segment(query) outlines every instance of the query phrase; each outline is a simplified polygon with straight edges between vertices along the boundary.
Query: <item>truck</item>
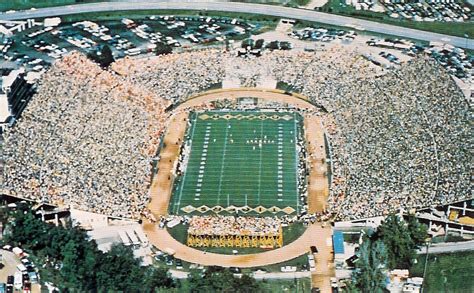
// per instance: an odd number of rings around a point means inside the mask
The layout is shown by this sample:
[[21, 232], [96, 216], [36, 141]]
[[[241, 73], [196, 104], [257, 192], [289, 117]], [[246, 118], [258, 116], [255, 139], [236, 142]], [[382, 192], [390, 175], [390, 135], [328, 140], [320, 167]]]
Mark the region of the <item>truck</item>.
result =
[[23, 285], [23, 277], [21, 272], [16, 272], [14, 275], [14, 288], [17, 290], [21, 290]]

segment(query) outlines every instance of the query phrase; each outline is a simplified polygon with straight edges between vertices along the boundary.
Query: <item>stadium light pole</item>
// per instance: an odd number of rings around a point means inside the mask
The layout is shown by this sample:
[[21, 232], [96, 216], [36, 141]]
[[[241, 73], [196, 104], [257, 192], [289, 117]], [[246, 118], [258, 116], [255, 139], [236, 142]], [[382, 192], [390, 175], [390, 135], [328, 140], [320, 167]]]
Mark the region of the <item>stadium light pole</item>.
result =
[[[425, 277], [427, 266], [429, 255], [429, 248], [431, 244], [431, 242], [428, 238], [428, 241], [426, 241], [426, 248], [427, 246], [425, 262], [424, 266], [423, 275], [423, 284], [425, 283]], [[423, 293], [424, 289], [424, 284], [423, 286], [422, 284], [421, 293]]]

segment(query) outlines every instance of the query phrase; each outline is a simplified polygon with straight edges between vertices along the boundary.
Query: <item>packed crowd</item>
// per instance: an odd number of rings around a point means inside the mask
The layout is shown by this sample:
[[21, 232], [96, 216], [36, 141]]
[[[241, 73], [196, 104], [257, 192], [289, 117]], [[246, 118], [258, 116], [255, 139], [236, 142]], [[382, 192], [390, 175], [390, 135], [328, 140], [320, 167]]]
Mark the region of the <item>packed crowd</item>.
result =
[[431, 206], [470, 198], [469, 159], [470, 132], [469, 123], [469, 106], [444, 69], [425, 59], [419, 59], [377, 79], [366, 79], [356, 83], [348, 83], [338, 87], [341, 96], [335, 96], [333, 117], [338, 129], [332, 134], [333, 154], [333, 162], [336, 166], [336, 181], [331, 192], [330, 205], [338, 219], [353, 219], [381, 215], [402, 208], [406, 209]]
[[[399, 208], [408, 208], [426, 206], [464, 199], [470, 195], [468, 148], [469, 142], [468, 107], [447, 73], [431, 61], [421, 58], [404, 66], [396, 72], [383, 72], [351, 51], [339, 48], [333, 48], [325, 52], [301, 53], [279, 51], [265, 54], [258, 58], [240, 58], [220, 52], [214, 52], [212, 59], [206, 62], [207, 53], [198, 52], [200, 63], [207, 64], [213, 74], [213, 83], [222, 82], [227, 79], [239, 80], [241, 86], [253, 86], [261, 84], [263, 79], [273, 79], [290, 85], [292, 91], [300, 92], [308, 97], [317, 105], [328, 111], [324, 120], [328, 135], [331, 139], [332, 169], [332, 183], [328, 211], [338, 219], [349, 219], [381, 215]], [[194, 67], [185, 75], [192, 77], [187, 82], [201, 84], [200, 74], [204, 69]], [[146, 81], [153, 72], [134, 71], [127, 76], [131, 80]], [[216, 70], [215, 64], [226, 70]], [[198, 89], [198, 84], [188, 88]], [[179, 96], [177, 101], [187, 96]]]
[[153, 58], [139, 60], [127, 58], [119, 60], [112, 65], [112, 69], [132, 83], [140, 84], [153, 91], [163, 98], [174, 103], [178, 102], [183, 98], [199, 92], [221, 82], [224, 74], [222, 52], [215, 50], [205, 50], [180, 54], [161, 55]]
[[171, 112], [164, 113], [163, 109], [201, 91], [231, 79], [239, 79], [241, 85], [257, 85], [267, 78], [291, 85], [291, 90], [304, 94], [328, 112], [321, 113], [330, 143], [332, 184], [326, 215], [341, 220], [381, 215], [402, 208], [422, 207], [470, 198], [470, 144], [469, 107], [449, 75], [431, 60], [420, 58], [380, 77], [380, 70], [354, 53], [341, 48], [333, 48], [324, 52], [302, 53], [283, 51], [269, 52], [258, 58], [242, 58], [218, 50], [207, 50], [135, 60], [125, 58], [114, 63], [111, 71], [103, 71], [78, 54], [67, 56], [50, 70], [42, 81], [39, 92], [33, 99], [21, 120], [6, 136], [5, 152], [6, 157], [5, 188], [11, 193], [49, 202], [62, 202], [84, 209], [116, 216], [137, 217], [148, 200], [147, 188], [150, 175], [150, 159], [155, 156], [161, 132]]
[[150, 94], [117, 79], [110, 73], [102, 70], [82, 55], [72, 54], [57, 63], [43, 78], [39, 87], [38, 94], [34, 96], [16, 126], [6, 133], [4, 154], [6, 158], [3, 187], [9, 194], [59, 205], [64, 204], [76, 208], [118, 217], [137, 218], [148, 202], [147, 189], [150, 178], [150, 159], [156, 152], [163, 116], [163, 105], [157, 104], [158, 99], [150, 99]]
[[195, 216], [190, 219], [189, 225], [188, 234], [195, 235], [217, 236], [226, 235], [237, 235], [260, 236], [275, 236], [279, 235], [281, 227], [281, 221], [276, 217], [246, 217], [224, 216]]

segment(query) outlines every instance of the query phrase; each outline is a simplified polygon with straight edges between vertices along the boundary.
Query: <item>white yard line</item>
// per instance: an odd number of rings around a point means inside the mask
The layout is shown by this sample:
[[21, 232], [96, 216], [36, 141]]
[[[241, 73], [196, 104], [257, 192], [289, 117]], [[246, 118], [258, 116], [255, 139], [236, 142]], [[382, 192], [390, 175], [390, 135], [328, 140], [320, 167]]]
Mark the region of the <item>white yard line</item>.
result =
[[[260, 205], [260, 201], [261, 183], [261, 178], [262, 160], [262, 153], [263, 143], [261, 148], [260, 146], [260, 150], [259, 167], [258, 185], [258, 191], [257, 195], [258, 205]], [[262, 139], [263, 135], [263, 121], [261, 121], [261, 126], [260, 139]]]
[[227, 122], [226, 127], [226, 131], [224, 141], [224, 146], [223, 150], [221, 167], [219, 180], [218, 191], [217, 201], [217, 205], [219, 205], [221, 192], [222, 178], [223, 178], [224, 166], [227, 143], [227, 140], [229, 128], [229, 122]]
[[[175, 214], [177, 214], [179, 210], [179, 208], [181, 201], [183, 189], [185, 182], [187, 172], [188, 174], [187, 170], [184, 170], [183, 180], [182, 180], [180, 188], [180, 192], [178, 198], [178, 202], [176, 206], [175, 207]], [[190, 145], [190, 151], [188, 159], [191, 158], [192, 146], [192, 142], [194, 138], [194, 134], [196, 126], [197, 115], [196, 113], [192, 126], [193, 124], [193, 129], [191, 134]]]
[[[294, 119], [294, 140], [295, 158], [295, 169], [294, 171], [296, 175], [297, 173], [298, 175], [298, 157], [296, 145], [297, 143], [297, 134], [296, 118], [295, 113], [293, 113]], [[298, 184], [298, 179], [297, 175], [295, 177], [296, 185], [295, 183], [296, 199], [296, 210], [298, 214], [299, 212], [299, 203]]]
[[[277, 198], [275, 199], [279, 202], [283, 202], [284, 200], [283, 196], [284, 192], [284, 184], [287, 182], [284, 182], [283, 178], [283, 165], [278, 164], [283, 161], [283, 124], [278, 123], [278, 128], [277, 126], [278, 131], [277, 138], [277, 157], [278, 155], [277, 162], [276, 185], [277, 187], [276, 192]], [[280, 184], [280, 180], [282, 180], [281, 182]], [[280, 152], [281, 149], [281, 154]]]

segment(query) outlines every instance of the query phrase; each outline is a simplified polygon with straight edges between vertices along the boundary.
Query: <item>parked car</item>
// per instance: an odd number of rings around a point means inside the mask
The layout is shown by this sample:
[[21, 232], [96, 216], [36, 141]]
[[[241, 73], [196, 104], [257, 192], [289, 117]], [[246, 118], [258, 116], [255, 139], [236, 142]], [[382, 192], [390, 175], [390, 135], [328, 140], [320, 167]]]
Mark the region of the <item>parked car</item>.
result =
[[7, 278], [7, 284], [9, 285], [13, 285], [14, 281], [14, 277], [13, 275], [9, 275]]
[[176, 259], [176, 268], [179, 269], [183, 269], [182, 262], [180, 259]]

